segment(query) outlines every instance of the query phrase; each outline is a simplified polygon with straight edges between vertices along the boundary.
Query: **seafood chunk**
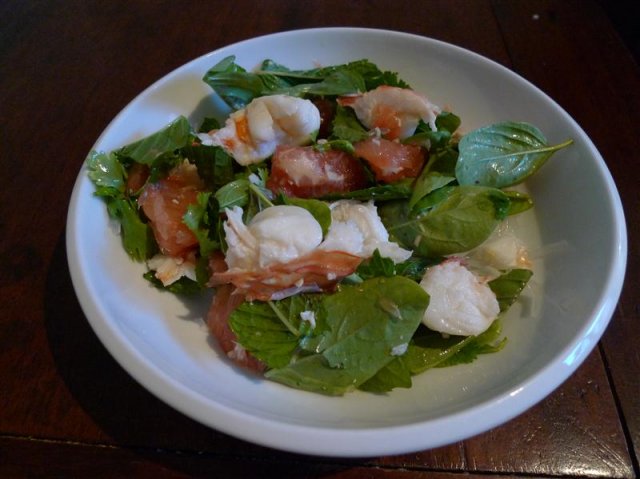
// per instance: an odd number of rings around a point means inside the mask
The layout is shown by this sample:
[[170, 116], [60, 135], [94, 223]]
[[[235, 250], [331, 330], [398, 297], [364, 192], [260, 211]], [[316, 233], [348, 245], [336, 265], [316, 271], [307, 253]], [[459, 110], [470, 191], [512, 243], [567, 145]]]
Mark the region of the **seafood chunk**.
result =
[[396, 243], [389, 241], [389, 235], [377, 213], [377, 209], [373, 201], [362, 203], [351, 200], [340, 200], [331, 205], [332, 224], [329, 229], [327, 236], [318, 249], [328, 251], [342, 251], [363, 258], [371, 257], [377, 248], [382, 256], [391, 258], [396, 264], [408, 259], [411, 255], [411, 251], [403, 249]]
[[433, 104], [424, 96], [410, 89], [387, 86], [384, 85], [360, 95], [340, 97], [339, 101], [341, 105], [351, 107], [362, 124], [369, 129], [379, 129], [383, 136], [390, 140], [407, 138], [413, 134], [420, 120], [430, 125], [432, 130], [436, 130], [435, 122], [437, 115], [442, 111], [439, 107]]
[[199, 135], [204, 144], [222, 146], [240, 165], [247, 165], [260, 162], [273, 154], [279, 145], [291, 145], [298, 146], [310, 142], [313, 136], [320, 129], [320, 114], [318, 109], [311, 101], [285, 95], [270, 95], [256, 98], [244, 108], [231, 114], [223, 128], [204, 134]]
[[260, 212], [245, 226], [242, 222], [242, 208], [236, 207], [227, 211], [228, 219], [224, 225], [228, 246], [226, 261], [230, 269], [255, 270], [264, 268], [274, 263], [285, 263], [296, 259], [310, 252], [319, 245], [322, 240], [322, 230], [320, 225], [306, 209], [290, 205], [271, 206]]
[[427, 270], [420, 284], [425, 291], [430, 294], [430, 301], [423, 318], [423, 322], [428, 328], [442, 333], [465, 336], [478, 335], [488, 329], [499, 313], [499, 305], [495, 295], [486, 282], [477, 277], [456, 259], [450, 259]]

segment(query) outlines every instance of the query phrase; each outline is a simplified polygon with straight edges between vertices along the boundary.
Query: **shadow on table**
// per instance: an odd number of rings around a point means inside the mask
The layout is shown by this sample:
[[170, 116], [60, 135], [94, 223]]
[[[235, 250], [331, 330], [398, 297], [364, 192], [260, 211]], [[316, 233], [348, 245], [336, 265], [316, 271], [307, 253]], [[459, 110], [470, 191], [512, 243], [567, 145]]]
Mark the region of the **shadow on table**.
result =
[[[160, 462], [165, 466], [191, 472], [197, 471], [201, 467], [225, 467], [230, 471], [236, 467], [248, 472], [259, 467], [262, 473], [274, 474], [280, 470], [289, 478], [299, 470], [302, 474], [336, 472], [336, 461], [280, 452], [238, 440], [197, 423], [162, 402], [137, 383], [113, 358], [101, 343], [91, 328], [81, 309], [75, 294], [68, 269], [64, 234], [57, 243], [46, 279], [45, 304], [45, 327], [50, 348], [59, 374], [83, 411], [87, 413], [103, 433], [113, 439], [108, 442], [155, 463]], [[103, 440], [97, 433], [95, 437], [64, 438], [90, 443]], [[360, 464], [364, 461], [341, 460], [345, 467]], [[86, 421], [85, 417], [78, 412], [73, 420]], [[80, 426], [78, 430], [92, 430], [90, 425], [84, 428]]]

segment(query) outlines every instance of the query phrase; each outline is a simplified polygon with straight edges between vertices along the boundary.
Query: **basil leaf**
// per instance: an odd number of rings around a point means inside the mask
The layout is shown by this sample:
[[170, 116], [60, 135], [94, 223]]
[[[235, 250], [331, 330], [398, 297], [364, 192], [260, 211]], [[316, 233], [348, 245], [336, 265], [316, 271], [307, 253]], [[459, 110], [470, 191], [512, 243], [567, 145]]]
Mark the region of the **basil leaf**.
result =
[[374, 376], [359, 386], [358, 389], [369, 392], [378, 393], [382, 393], [390, 391], [395, 388], [411, 388], [412, 384], [411, 373], [404, 361], [403, 356], [398, 356], [383, 368], [378, 371]]
[[417, 202], [432, 192], [455, 181], [455, 177], [447, 176], [441, 174], [437, 172], [430, 172], [425, 169], [417, 179], [415, 183], [412, 195], [409, 201], [409, 208], [413, 208]]
[[462, 137], [459, 143], [460, 154], [456, 168], [456, 176], [460, 185], [480, 185], [501, 188], [513, 185], [521, 182], [534, 173], [557, 151], [571, 144], [572, 140], [553, 146], [549, 146], [546, 139], [540, 130], [531, 124], [520, 122], [503, 122], [487, 126], [473, 131]]
[[[487, 239], [507, 213], [510, 201], [503, 192], [497, 189], [474, 186], [446, 186], [435, 191], [423, 199], [414, 210], [418, 209], [418, 214], [412, 213], [405, 201], [388, 202], [379, 206], [379, 214], [391, 237], [405, 248], [413, 249], [415, 254], [427, 257], [443, 256], [467, 251], [477, 246]], [[432, 201], [435, 197], [438, 201]]]
[[390, 278], [375, 278], [353, 286], [344, 286], [338, 293], [325, 297], [322, 303], [326, 325], [320, 352], [302, 358], [282, 368], [267, 371], [266, 377], [289, 386], [330, 395], [340, 395], [362, 384], [395, 358], [391, 353], [394, 347], [407, 342], [418, 326], [428, 303], [429, 296], [416, 282], [397, 276]]
[[299, 334], [302, 329], [300, 313], [304, 311], [317, 311], [319, 298], [311, 295], [298, 295], [282, 300], [268, 303], [256, 302], [244, 302], [230, 314], [229, 323], [232, 330], [236, 335], [239, 343], [254, 356], [263, 362], [270, 368], [279, 368], [286, 367], [293, 358], [298, 346], [299, 341], [303, 339]]
[[375, 186], [359, 190], [341, 193], [334, 193], [325, 195], [320, 199], [331, 201], [343, 199], [351, 199], [363, 201], [373, 200], [377, 202], [409, 198], [413, 192], [411, 187], [412, 179], [405, 179], [395, 183]]
[[530, 209], [533, 207], [533, 202], [532, 198], [528, 195], [524, 193], [515, 191], [504, 191], [505, 195], [509, 198], [509, 203], [508, 214], [509, 216], [521, 213]]
[[532, 270], [522, 269], [512, 269], [499, 277], [489, 282], [488, 285], [497, 297], [501, 312], [506, 311], [518, 298], [533, 274]]
[[330, 139], [337, 140], [344, 140], [353, 143], [367, 139], [369, 136], [368, 132], [361, 124], [358, 120], [353, 109], [343, 107], [337, 104], [335, 115], [332, 124]]
[[360, 264], [355, 273], [363, 280], [379, 277], [390, 277], [396, 274], [395, 264], [392, 259], [382, 257], [378, 249], [376, 249], [371, 257]]

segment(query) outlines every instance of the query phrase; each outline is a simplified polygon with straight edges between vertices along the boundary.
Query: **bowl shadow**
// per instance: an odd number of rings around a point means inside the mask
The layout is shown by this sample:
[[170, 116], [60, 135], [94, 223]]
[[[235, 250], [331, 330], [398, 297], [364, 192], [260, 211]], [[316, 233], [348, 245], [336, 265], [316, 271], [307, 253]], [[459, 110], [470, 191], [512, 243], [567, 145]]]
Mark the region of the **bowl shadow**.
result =
[[[104, 443], [104, 435], [108, 436], [110, 445], [125, 448], [147, 460], [189, 473], [198, 473], [201, 466], [231, 466], [237, 463], [245, 473], [254, 469], [264, 473], [272, 469], [274, 474], [286, 465], [286, 476], [296, 475], [297, 468], [305, 477], [310, 468], [320, 474], [326, 468], [326, 472], [336, 473], [336, 461], [325, 458], [288, 453], [249, 443], [202, 425], [162, 402], [139, 384], [122, 368], [101, 343], [88, 322], [76, 297], [68, 268], [64, 233], [57, 242], [46, 276], [44, 299], [44, 321], [47, 338], [56, 370], [78, 405], [69, 406], [82, 409], [75, 416], [80, 420], [87, 414], [100, 430], [88, 433], [89, 437], [63, 438], [85, 443]], [[360, 462], [347, 459], [339, 461], [349, 467]], [[93, 426], [88, 424], [76, 430], [92, 431]], [[195, 312], [184, 320], [194, 320], [197, 316]], [[209, 341], [214, 350], [216, 345]]]

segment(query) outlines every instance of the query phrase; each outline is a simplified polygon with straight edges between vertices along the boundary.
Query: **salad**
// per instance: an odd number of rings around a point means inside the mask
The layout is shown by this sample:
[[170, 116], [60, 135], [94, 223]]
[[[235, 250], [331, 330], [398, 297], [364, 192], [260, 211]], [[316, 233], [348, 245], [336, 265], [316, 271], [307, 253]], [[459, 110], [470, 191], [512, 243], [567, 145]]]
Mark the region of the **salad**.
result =
[[328, 395], [341, 395], [356, 389], [378, 393], [411, 386], [412, 377], [431, 368], [470, 363], [480, 355], [499, 352], [507, 342], [501, 333], [501, 316], [518, 298], [533, 274], [523, 245], [508, 229], [506, 220], [533, 207], [533, 198], [516, 187], [571, 141], [549, 146], [541, 131], [529, 123], [506, 121], [463, 133], [459, 116], [436, 105], [393, 72], [385, 71], [367, 60], [308, 70], [293, 70], [267, 59], [254, 71], [246, 71], [231, 55], [212, 67], [202, 78], [230, 108], [226, 118], [207, 118], [197, 126], [182, 115], [156, 133], [110, 152], [91, 151], [86, 161], [88, 173], [111, 218], [119, 222], [123, 247], [132, 260], [147, 264], [146, 279], [156, 287], [181, 296], [215, 291], [206, 319], [210, 333], [230, 361], [287, 386]]

